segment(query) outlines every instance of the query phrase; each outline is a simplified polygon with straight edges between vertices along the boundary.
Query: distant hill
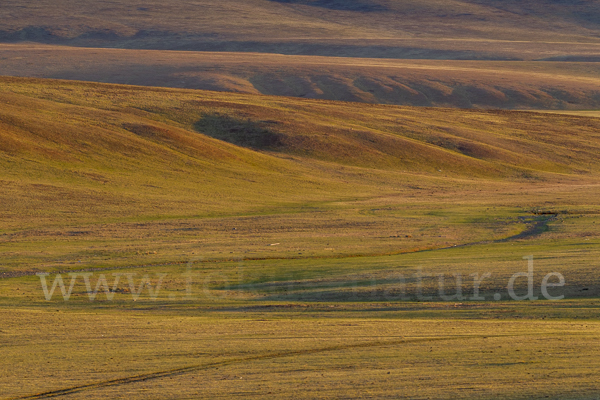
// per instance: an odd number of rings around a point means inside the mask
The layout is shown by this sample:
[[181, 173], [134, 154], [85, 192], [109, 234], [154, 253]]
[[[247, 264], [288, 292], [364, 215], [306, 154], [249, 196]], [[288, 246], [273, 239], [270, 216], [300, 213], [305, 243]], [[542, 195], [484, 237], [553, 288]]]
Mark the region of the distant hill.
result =
[[[551, 57], [582, 56], [597, 56], [600, 42], [600, 2], [543, 0], [526, 2], [506, 0], [457, 0], [453, 1], [415, 0], [404, 1], [384, 0], [207, 0], [192, 2], [169, 2], [154, 0], [120, 0], [108, 2], [85, 0], [5, 0], [0, 9], [0, 42], [28, 41], [81, 46], [208, 51], [246, 51], [335, 56], [438, 59], [541, 59], [549, 52]], [[563, 47], [564, 43], [573, 43], [572, 47]]]
[[[600, 109], [600, 85], [598, 68], [600, 57], [600, 1], [421, 0], [210, 0], [179, 2], [128, 0], [102, 1], [80, 0], [5, 0], [0, 8], [0, 75], [66, 79], [137, 85], [173, 87], [400, 105], [512, 109]], [[392, 60], [422, 60], [418, 62], [399, 64]], [[290, 58], [278, 58], [270, 55], [286, 55]]]
[[289, 56], [251, 53], [199, 52], [183, 52], [148, 50], [101, 49], [43, 45], [0, 45], [0, 52], [5, 56], [0, 68], [1, 75], [50, 78], [209, 90], [385, 104], [471, 108], [534, 109], [600, 109], [600, 63], [412, 60], [397, 60], [304, 56]]

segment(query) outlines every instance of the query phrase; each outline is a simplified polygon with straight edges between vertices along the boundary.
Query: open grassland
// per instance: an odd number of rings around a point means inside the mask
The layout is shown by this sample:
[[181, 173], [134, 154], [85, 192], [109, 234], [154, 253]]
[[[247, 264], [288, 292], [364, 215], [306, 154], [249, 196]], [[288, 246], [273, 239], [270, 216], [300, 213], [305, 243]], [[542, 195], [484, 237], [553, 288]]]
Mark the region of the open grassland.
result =
[[402, 60], [307, 56], [288, 56], [272, 54], [108, 49], [101, 49], [31, 44], [0, 44], [0, 74], [10, 76], [35, 77], [210, 90], [386, 104], [472, 108], [536, 109], [600, 109], [600, 63], [561, 62]]
[[600, 111], [596, 110], [544, 110], [539, 112], [548, 113], [555, 113], [559, 114], [572, 115], [586, 117], [591, 117], [600, 118]]
[[[592, 399], [599, 393], [599, 255], [600, 118], [523, 112], [417, 108], [213, 92], [0, 77], [0, 351], [0, 398], [196, 398], [200, 397], [351, 398], [571, 398]], [[527, 271], [528, 256], [533, 255], [532, 295], [539, 301], [511, 301], [507, 286], [512, 274]], [[553, 271], [564, 275], [565, 286], [549, 288], [551, 296], [565, 295], [564, 301], [543, 300], [542, 278]], [[73, 283], [68, 302], [56, 286], [51, 301], [46, 301], [39, 272], [46, 272], [47, 291], [60, 273], [67, 292]], [[519, 278], [514, 288], [520, 297], [527, 293], [527, 279]], [[475, 292], [473, 279], [490, 273]], [[102, 288], [102, 276], [111, 290], [107, 295]]]
[[[199, 397], [288, 398], [395, 398], [399, 395], [416, 398], [594, 398], [599, 389], [596, 373], [599, 369], [600, 351], [598, 345], [600, 326], [599, 320], [524, 320], [470, 319], [447, 317], [451, 310], [423, 310], [420, 317], [404, 316], [402, 311], [384, 314], [366, 310], [344, 311], [261, 311], [206, 313], [190, 308], [166, 311], [158, 306], [142, 309], [127, 307], [110, 310], [21, 309], [2, 312], [2, 337], [11, 343], [3, 347], [3, 354], [13, 360], [13, 365], [1, 364], [3, 398], [44, 398], [43, 393], [62, 398], [195, 398]], [[30, 329], [37, 324], [44, 324], [44, 333]], [[598, 304], [587, 306], [598, 313]]]
[[318, 256], [336, 254], [384, 254], [501, 239], [519, 234], [535, 225], [535, 210], [561, 214], [561, 218], [597, 212], [598, 119], [533, 113], [406, 108], [232, 94], [4, 78], [2, 82], [2, 113], [0, 122], [3, 149], [2, 234], [6, 249], [3, 257], [9, 270], [112, 263], [126, 264], [139, 257], [160, 262], [186, 257], [200, 245], [203, 254], [225, 258], [233, 251], [257, 258], [268, 256]]

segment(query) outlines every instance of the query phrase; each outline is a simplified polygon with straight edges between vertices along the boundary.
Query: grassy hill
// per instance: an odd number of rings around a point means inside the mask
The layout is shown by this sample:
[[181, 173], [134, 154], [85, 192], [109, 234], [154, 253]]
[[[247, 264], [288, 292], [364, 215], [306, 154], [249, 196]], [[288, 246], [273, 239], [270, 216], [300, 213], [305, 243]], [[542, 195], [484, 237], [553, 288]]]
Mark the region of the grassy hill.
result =
[[13, 44], [0, 46], [0, 51], [4, 56], [0, 68], [0, 74], [5, 75], [78, 80], [152, 86], [161, 86], [210, 90], [386, 104], [472, 108], [532, 109], [600, 109], [600, 64], [571, 62], [416, 60], [369, 59], [350, 57], [287, 56], [270, 54], [108, 49], [100, 49], [43, 45]]
[[[0, 399], [72, 398], [273, 398], [592, 399], [600, 392], [600, 317], [599, 237], [600, 141], [599, 95], [600, 9], [599, 1], [427, 0], [205, 0], [184, 2], [57, 0], [3, 0], [0, 6], [0, 76], [0, 88]], [[553, 109], [552, 113], [492, 110], [481, 108]]]
[[[598, 392], [600, 289], [596, 263], [600, 254], [598, 191], [600, 184], [600, 119], [587, 116], [521, 112], [418, 108], [230, 93], [4, 77], [0, 81], [0, 340], [4, 357], [0, 361], [0, 397], [26, 399], [64, 396], [87, 399], [169, 397], [313, 398], [426, 396], [430, 398], [592, 398]], [[534, 256], [533, 291], [539, 300], [514, 301], [506, 293], [510, 277], [529, 268], [524, 256]], [[562, 273], [566, 285], [550, 288], [552, 295], [565, 295], [562, 301], [544, 300], [540, 288], [546, 273]], [[65, 300], [58, 286], [48, 301], [38, 273], [47, 272], [48, 291], [59, 272], [72, 296]], [[521, 277], [514, 286], [517, 294], [527, 293], [529, 281]], [[486, 274], [477, 294], [472, 281]], [[102, 278], [110, 292], [101, 291]]]
[[[473, 47], [469, 50], [447, 47], [453, 41], [492, 40], [552, 43], [561, 42], [598, 44], [600, 9], [596, 2], [560, 2], [548, 0], [531, 2], [462, 0], [458, 1], [325, 0], [321, 1], [239, 0], [205, 0], [200, 2], [168, 3], [152, 0], [103, 3], [91, 1], [9, 1], [4, 2], [1, 12], [2, 22], [0, 38], [5, 41], [25, 40], [102, 47], [203, 50], [275, 52], [289, 54], [345, 55], [371, 57], [383, 52], [386, 58], [393, 58], [415, 47], [425, 54], [417, 58], [496, 58], [495, 52], [505, 45]], [[412, 39], [423, 40], [419, 46]], [[568, 53], [573, 54], [577, 48], [570, 48]]]
[[532, 2], [461, 0], [446, 1], [336, 0], [205, 0], [197, 2], [117, 1], [109, 3], [86, 1], [10, 1], [3, 2], [0, 18], [0, 74], [5, 75], [226, 91], [402, 105], [513, 109], [567, 109], [590, 110], [599, 108], [597, 62], [600, 58], [600, 9], [596, 2], [564, 2], [541, 0]]
[[[70, 265], [75, 259], [95, 263], [126, 263], [144, 253], [148, 259], [172, 260], [182, 253], [168, 245], [181, 237], [167, 238], [171, 231], [185, 236], [188, 249], [200, 238], [218, 255], [225, 256], [222, 246], [252, 251], [257, 258], [272, 253], [280, 256], [329, 254], [332, 247], [337, 254], [386, 253], [496, 238], [525, 228], [517, 218], [507, 225], [504, 218], [493, 234], [480, 224], [460, 224], [449, 226], [448, 234], [434, 234], [429, 202], [444, 199], [438, 207], [458, 207], [458, 215], [485, 212], [493, 202], [510, 208], [499, 213], [522, 213], [551, 203], [564, 210], [588, 206], [588, 194], [593, 193], [599, 167], [599, 120], [573, 116], [497, 111], [471, 111], [368, 105], [224, 93], [12, 78], [2, 78], [0, 124], [1, 141], [3, 237], [14, 248], [4, 255], [8, 269], [50, 265]], [[304, 239], [309, 250], [294, 252], [294, 243], [270, 249], [252, 239], [253, 225], [271, 225], [273, 217], [282, 224], [267, 240], [281, 243], [281, 236]], [[318, 221], [325, 231], [335, 232], [337, 245], [322, 246], [318, 235], [300, 233]], [[32, 251], [38, 240], [47, 240], [60, 232], [66, 241], [49, 253]], [[161, 238], [166, 254], [155, 257], [144, 238], [148, 232]], [[122, 241], [104, 236], [103, 231], [115, 231], [137, 244], [123, 253]], [[369, 217], [378, 204], [400, 208], [373, 220]], [[227, 244], [228, 231], [216, 226], [230, 226], [241, 225], [237, 241]], [[540, 191], [567, 197], [569, 201], [539, 200]], [[407, 217], [406, 233], [398, 233], [394, 219]], [[215, 228], [225, 236], [215, 242], [208, 232]], [[405, 216], [402, 204], [416, 207]], [[98, 250], [89, 249], [91, 239], [98, 241]], [[374, 237], [362, 242], [366, 230]], [[582, 188], [571, 193], [571, 184]], [[399, 242], [396, 236], [412, 237]], [[490, 192], [502, 199], [491, 200]], [[332, 218], [338, 222], [328, 227]], [[412, 238], [415, 230], [422, 233]]]

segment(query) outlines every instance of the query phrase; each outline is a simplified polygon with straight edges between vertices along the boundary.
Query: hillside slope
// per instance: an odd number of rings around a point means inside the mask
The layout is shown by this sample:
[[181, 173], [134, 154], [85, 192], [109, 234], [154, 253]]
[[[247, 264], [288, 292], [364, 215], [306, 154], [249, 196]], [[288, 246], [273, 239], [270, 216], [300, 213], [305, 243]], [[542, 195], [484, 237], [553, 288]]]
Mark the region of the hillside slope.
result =
[[0, 75], [63, 79], [210, 90], [386, 104], [472, 108], [533, 109], [600, 109], [600, 63], [407, 60], [373, 59], [311, 56], [290, 56], [252, 53], [200, 52], [78, 48], [52, 45], [0, 44], [0, 51], [4, 56], [0, 69]]
[[226, 91], [399, 105], [513, 109], [600, 109], [597, 63], [600, 59], [600, 3], [596, 1], [572, 2], [545, 0], [529, 2], [485, 0], [427, 0], [423, 1], [363, 0], [211, 0], [167, 3], [151, 0], [101, 2], [66, 0], [54, 1], [6, 0], [0, 9], [0, 74], [5, 75]]
[[[593, 176], [598, 170], [600, 120], [570, 116], [494, 111], [471, 112], [447, 109], [405, 108], [208, 92], [10, 78], [1, 78], [0, 147], [4, 187], [39, 187], [41, 199], [56, 196], [59, 202], [67, 201], [61, 193], [84, 190], [90, 196], [114, 196], [116, 202], [138, 213], [140, 204], [148, 201], [148, 211], [178, 207], [189, 210], [201, 205], [205, 212], [222, 211], [236, 204], [267, 205], [291, 199], [315, 200], [341, 196], [360, 189], [364, 195], [392, 189], [401, 182], [446, 178], [450, 182], [468, 179], [547, 180]], [[4, 190], [4, 212], [11, 214], [11, 193]]]
[[223, 170], [252, 165], [258, 170], [286, 169], [290, 156], [352, 166], [385, 170], [434, 172], [443, 167], [454, 176], [472, 176], [507, 177], [520, 172], [582, 174], [594, 171], [599, 162], [597, 158], [598, 120], [577, 117], [500, 111], [466, 111], [445, 109], [403, 108], [381, 105], [367, 105], [211, 92], [109, 85], [62, 81], [2, 78], [2, 96], [3, 152], [24, 161], [29, 158], [41, 161], [116, 167], [122, 161], [123, 168], [134, 170], [145, 164], [155, 171], [157, 164], [180, 162], [186, 158], [215, 166], [223, 164]]
[[[0, 77], [0, 238], [1, 274], [28, 273], [39, 271], [174, 262], [195, 254], [218, 258], [323, 257], [368, 254], [392, 254], [509, 238], [535, 228], [540, 223], [532, 212], [596, 213], [600, 165], [600, 119], [534, 113], [417, 108], [199, 91]], [[557, 230], [551, 240], [569, 237], [583, 241], [593, 229], [593, 219], [585, 219], [574, 232]]]
[[[106, 4], [102, 2], [66, 0], [56, 1], [6, 0], [0, 11], [0, 40], [69, 44], [78, 46], [219, 51], [252, 51], [297, 54], [399, 58], [491, 59], [508, 58], [522, 59], [532, 47], [540, 58], [547, 47], [561, 47], [563, 56], [581, 55], [593, 48], [598, 56], [600, 8], [598, 1], [570, 2], [546, 0], [527, 2], [486, 0], [408, 1], [376, 0], [207, 0], [191, 2], [165, 2], [154, 0], [117, 1]], [[507, 54], [505, 41], [518, 47]], [[563, 46], [566, 42], [583, 46]], [[478, 43], [474, 41], [493, 41], [488, 43]]]

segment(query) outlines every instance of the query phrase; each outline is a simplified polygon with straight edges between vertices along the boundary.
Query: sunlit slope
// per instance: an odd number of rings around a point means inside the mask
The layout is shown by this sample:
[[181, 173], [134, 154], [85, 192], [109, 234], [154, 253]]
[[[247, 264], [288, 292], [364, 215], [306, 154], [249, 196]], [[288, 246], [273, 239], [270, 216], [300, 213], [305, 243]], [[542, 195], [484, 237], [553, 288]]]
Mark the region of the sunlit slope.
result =
[[[0, 11], [0, 41], [30, 41], [104, 47], [236, 51], [257, 51], [293, 54], [312, 54], [367, 57], [472, 59], [519, 58], [527, 57], [526, 44], [508, 56], [505, 43], [489, 43], [481, 47], [471, 42], [466, 48], [448, 46], [448, 39], [461, 41], [486, 40], [554, 43], [551, 47], [560, 46], [560, 42], [598, 43], [600, 7], [595, 1], [573, 3], [544, 0], [528, 2], [485, 0], [407, 1], [369, 0], [206, 0], [193, 2], [133, 1], [121, 0], [109, 3], [89, 1], [62, 0], [58, 1], [6, 0]], [[576, 48], [567, 46], [561, 55], [582, 55]], [[538, 47], [536, 51], [541, 59], [544, 50]]]
[[[473, 179], [502, 180], [546, 180], [593, 177], [598, 170], [600, 120], [580, 117], [513, 112], [493, 112], [411, 108], [169, 89], [158, 89], [58, 81], [3, 78], [1, 88], [0, 141], [4, 206], [9, 215], [16, 201], [32, 202], [31, 212], [35, 214], [35, 207], [42, 206], [55, 214], [66, 213], [73, 204], [82, 204], [92, 213], [111, 215], [122, 207], [126, 214], [159, 214], [165, 211], [202, 214], [288, 202], [314, 201], [349, 196], [367, 196], [414, 182], [449, 182]], [[47, 201], [56, 201], [61, 207], [53, 208]]]
[[98, 49], [34, 44], [0, 44], [0, 51], [4, 56], [0, 69], [1, 75], [77, 80], [150, 86], [159, 86], [322, 99], [419, 106], [438, 106], [468, 108], [536, 109], [600, 109], [600, 63], [410, 60], [395, 60], [244, 53], [165, 51], [151, 50]]
[[135, 108], [125, 112], [63, 103], [3, 93], [1, 118], [3, 194], [6, 199], [7, 213], [20, 209], [19, 201], [30, 202], [33, 215], [38, 207], [44, 208], [44, 217], [51, 220], [63, 213], [68, 217], [73, 208], [92, 217], [116, 216], [159, 214], [168, 209], [171, 213], [200, 214], [234, 209], [237, 203], [251, 204], [259, 199], [264, 190], [272, 194], [263, 203], [286, 200], [316, 190], [317, 180], [308, 178], [307, 171], [280, 159], [227, 144], [169, 123], [153, 120], [151, 114]]
[[[224, 177], [255, 176], [269, 183], [277, 176], [296, 176], [300, 182], [306, 179], [302, 174], [312, 170], [311, 160], [342, 166], [394, 171], [436, 174], [441, 170], [454, 177], [514, 178], [529, 174], [545, 176], [549, 173], [585, 175], [597, 169], [600, 120], [567, 116], [495, 111], [470, 111], [443, 109], [420, 109], [234, 94], [170, 89], [154, 89], [126, 86], [3, 78], [1, 119], [3, 160], [10, 163], [4, 173], [9, 176], [52, 176], [56, 179], [89, 179], [78, 175], [79, 169], [100, 171], [108, 177], [88, 180], [105, 185], [116, 175], [129, 182], [124, 187], [143, 183], [127, 176], [142, 176], [146, 179], [191, 176], [185, 180], [222, 185]], [[14, 167], [30, 163], [27, 169]]]
[[[9, 271], [31, 268], [67, 268], [180, 260], [182, 255], [198, 252], [221, 258], [238, 251], [246, 257], [292, 257], [369, 254], [387, 254], [507, 238], [535, 228], [535, 211], [540, 209], [567, 213], [595, 211], [600, 149], [600, 119], [535, 113], [416, 108], [212, 92], [3, 77], [0, 82], [0, 243], [4, 244], [2, 258]], [[588, 234], [584, 223], [572, 238]]]

